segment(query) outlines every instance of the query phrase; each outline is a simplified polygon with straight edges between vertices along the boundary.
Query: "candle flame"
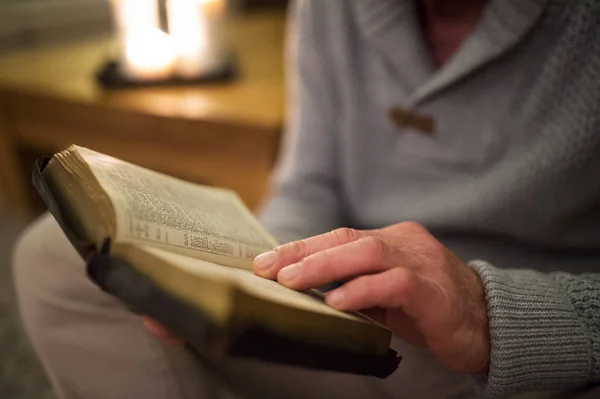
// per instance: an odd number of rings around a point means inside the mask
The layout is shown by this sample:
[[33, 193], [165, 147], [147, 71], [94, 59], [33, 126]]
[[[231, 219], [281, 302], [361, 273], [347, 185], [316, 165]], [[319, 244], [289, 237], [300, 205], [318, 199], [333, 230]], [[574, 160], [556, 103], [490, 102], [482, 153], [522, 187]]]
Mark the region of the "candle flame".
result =
[[125, 45], [125, 55], [129, 65], [132, 70], [141, 77], [148, 78], [163, 77], [171, 73], [175, 59], [175, 53], [170, 36], [157, 28], [136, 29], [127, 35]]

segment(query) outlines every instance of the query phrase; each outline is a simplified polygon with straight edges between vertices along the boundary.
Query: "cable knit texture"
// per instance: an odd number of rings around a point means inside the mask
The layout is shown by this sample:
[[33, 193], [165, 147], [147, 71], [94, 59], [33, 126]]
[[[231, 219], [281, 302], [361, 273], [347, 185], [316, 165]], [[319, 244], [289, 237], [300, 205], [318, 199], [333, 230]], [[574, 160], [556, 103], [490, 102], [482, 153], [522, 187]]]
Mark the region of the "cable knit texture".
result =
[[533, 271], [502, 270], [480, 261], [475, 261], [470, 264], [478, 271], [485, 285], [491, 336], [491, 364], [486, 393], [487, 397], [502, 397], [526, 389], [562, 389], [597, 381], [600, 376], [598, 368], [598, 357], [600, 353], [600, 322], [599, 318], [600, 277], [595, 275], [577, 277], [564, 273], [548, 275]]
[[[420, 34], [412, 0], [302, 0], [292, 9], [294, 20], [289, 49], [291, 104], [282, 160], [278, 164], [272, 192], [261, 213], [264, 224], [282, 241], [297, 239], [345, 225], [357, 228], [376, 228], [406, 220], [419, 221], [464, 260], [483, 259], [472, 263], [484, 282], [488, 304], [491, 333], [491, 367], [485, 393], [495, 398], [530, 389], [569, 389], [600, 382], [600, 273], [600, 235], [600, 0], [490, 0], [479, 25], [450, 61], [438, 71], [431, 62]], [[387, 117], [394, 106], [435, 118], [436, 135], [427, 135], [410, 126], [398, 126]]]
[[559, 273], [554, 276], [562, 287], [568, 294], [571, 301], [572, 301], [580, 321], [587, 331], [586, 331], [591, 340], [591, 355], [590, 376], [591, 382], [600, 382], [600, 318], [598, 317], [600, 314], [600, 276], [591, 274], [586, 274], [576, 277], [570, 275], [565, 273]]
[[[600, 382], [600, 275], [591, 274], [575, 275], [564, 273], [543, 274], [531, 271], [503, 271], [481, 262], [473, 262], [486, 287], [492, 342], [491, 370], [486, 393], [491, 397], [500, 397], [527, 389], [562, 388]], [[541, 130], [547, 139], [533, 147], [546, 162], [539, 162], [534, 151], [529, 162], [536, 162], [522, 177], [527, 184], [559, 185], [565, 188], [562, 196], [567, 202], [587, 200], [597, 211], [598, 196], [579, 196], [588, 189], [577, 184], [582, 180], [575, 173], [586, 173], [573, 167], [579, 157], [585, 156], [587, 146], [596, 148], [600, 128], [600, 1], [582, 1], [573, 6], [569, 23], [534, 84], [535, 89], [522, 105], [523, 113], [517, 127], [522, 131], [533, 128]], [[555, 198], [539, 198], [541, 207], [551, 217], [555, 207], [560, 207]], [[545, 175], [553, 171], [553, 179], [539, 180], [539, 174]], [[597, 216], [591, 213], [589, 223], [599, 223]], [[578, 237], [564, 238], [575, 242]], [[597, 179], [593, 190], [600, 186]]]

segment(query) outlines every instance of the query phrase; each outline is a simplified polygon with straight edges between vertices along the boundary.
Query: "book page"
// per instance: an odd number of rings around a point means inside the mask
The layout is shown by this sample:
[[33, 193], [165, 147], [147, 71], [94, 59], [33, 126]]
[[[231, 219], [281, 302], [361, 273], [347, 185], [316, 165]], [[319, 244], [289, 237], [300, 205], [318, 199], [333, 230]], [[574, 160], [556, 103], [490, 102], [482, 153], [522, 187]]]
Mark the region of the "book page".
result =
[[278, 244], [261, 226], [235, 193], [228, 190], [206, 187], [184, 181], [125, 162], [81, 147], [77, 147], [78, 152], [89, 165], [99, 182], [114, 202], [118, 221], [116, 241], [134, 241], [163, 248], [170, 251], [234, 267], [251, 268], [252, 261], [256, 255], [271, 249]]
[[226, 267], [217, 264], [138, 244], [123, 243], [115, 245], [113, 255], [123, 260], [162, 290], [180, 300], [186, 302], [200, 311], [220, 326], [241, 331], [251, 325], [265, 327], [272, 331], [293, 339], [357, 351], [384, 354], [388, 352], [391, 336], [389, 329], [355, 312], [342, 312], [326, 305], [323, 299], [287, 288], [274, 281], [258, 277], [249, 271]]
[[210, 262], [191, 258], [168, 252], [159, 249], [140, 246], [140, 250], [165, 261], [169, 264], [191, 274], [217, 281], [225, 281], [234, 284], [246, 292], [263, 299], [279, 304], [322, 314], [358, 321], [363, 321], [355, 316], [332, 308], [325, 304], [322, 299], [318, 299], [309, 295], [289, 289], [274, 281], [260, 277], [249, 271], [231, 268], [226, 268]]

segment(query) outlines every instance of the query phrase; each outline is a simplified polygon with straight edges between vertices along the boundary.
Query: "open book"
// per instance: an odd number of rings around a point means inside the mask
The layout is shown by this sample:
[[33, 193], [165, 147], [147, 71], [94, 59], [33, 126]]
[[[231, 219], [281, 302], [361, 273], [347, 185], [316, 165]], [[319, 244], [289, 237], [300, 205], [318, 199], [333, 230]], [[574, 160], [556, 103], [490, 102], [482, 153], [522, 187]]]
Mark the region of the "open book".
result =
[[316, 368], [338, 370], [386, 377], [397, 367], [399, 360], [390, 348], [391, 334], [389, 330], [359, 314], [341, 312], [327, 306], [315, 292], [301, 293], [286, 288], [273, 281], [252, 274], [252, 263], [255, 256], [272, 248], [278, 244], [259, 223], [234, 192], [197, 185], [171, 177], [77, 146], [71, 146], [40, 165], [34, 172], [34, 181], [44, 200], [71, 240], [88, 262], [88, 274], [99, 286], [130, 304], [136, 311], [147, 314], [163, 323], [202, 352], [246, 356]]

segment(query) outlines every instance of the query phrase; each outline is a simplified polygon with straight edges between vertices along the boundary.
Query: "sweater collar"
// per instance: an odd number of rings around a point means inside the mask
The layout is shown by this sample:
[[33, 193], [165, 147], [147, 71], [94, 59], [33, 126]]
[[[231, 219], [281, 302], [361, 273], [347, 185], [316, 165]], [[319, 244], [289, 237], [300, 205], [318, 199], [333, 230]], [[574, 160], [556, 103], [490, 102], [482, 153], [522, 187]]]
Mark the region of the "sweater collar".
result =
[[547, 0], [489, 0], [478, 25], [448, 62], [441, 67], [436, 69], [421, 33], [414, 0], [354, 0], [354, 10], [357, 24], [363, 36], [375, 49], [381, 53], [397, 74], [413, 101], [417, 102], [449, 85], [509, 51], [522, 40], [539, 18]]
[[421, 37], [415, 4], [413, 0], [357, 0], [353, 2], [357, 25], [368, 44], [375, 48], [390, 63], [392, 68], [397, 71], [402, 84], [410, 92], [424, 82], [435, 71], [435, 67], [425, 44]]

